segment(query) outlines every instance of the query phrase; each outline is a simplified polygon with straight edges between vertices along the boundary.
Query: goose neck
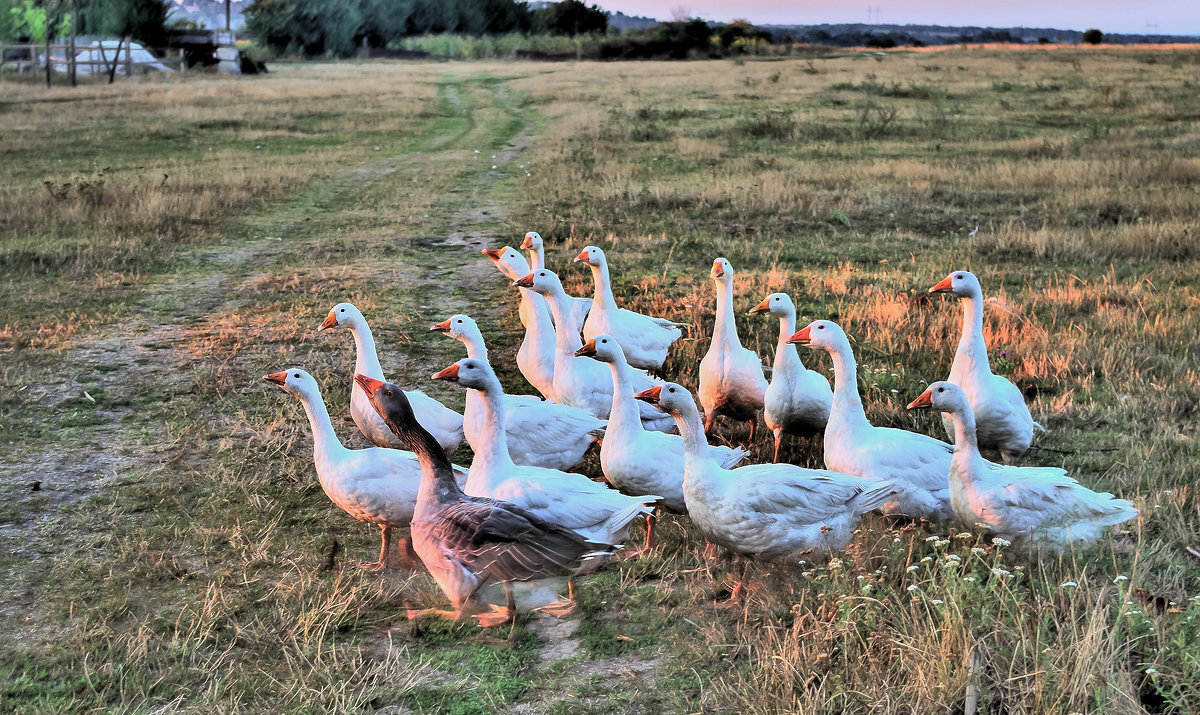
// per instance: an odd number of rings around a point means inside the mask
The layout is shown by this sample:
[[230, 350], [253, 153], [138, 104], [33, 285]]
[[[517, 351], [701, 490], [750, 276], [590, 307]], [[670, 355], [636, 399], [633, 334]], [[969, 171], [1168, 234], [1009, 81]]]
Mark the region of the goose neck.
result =
[[503, 390], [497, 378], [493, 376], [480, 388], [473, 388], [477, 392], [482, 410], [481, 433], [478, 440], [481, 444], [470, 444], [474, 454], [471, 470], [474, 474], [477, 466], [482, 473], [491, 473], [495, 470], [510, 470], [515, 466], [508, 451], [503, 401]]
[[334, 430], [328, 411], [320, 394], [306, 394], [298, 394], [306, 413], [313, 433], [314, 451], [314, 460], [318, 465], [330, 463], [348, 451], [341, 443]]
[[960, 298], [963, 308], [962, 331], [956, 354], [956, 361], [962, 359], [970, 362], [970, 367], [987, 366], [987, 348], [983, 330], [983, 307], [982, 296], [974, 295]]
[[596, 305], [603, 308], [615, 308], [616, 306], [612, 290], [609, 269], [606, 260], [597, 265], [588, 264], [591, 270], [595, 286], [594, 300]]
[[975, 419], [969, 405], [965, 409], [948, 413], [954, 425], [955, 435], [955, 451], [953, 460], [957, 467], [951, 470], [952, 488], [969, 486], [970, 477], [981, 469], [983, 461], [978, 449]]
[[625, 359], [618, 359], [608, 364], [614, 377], [613, 401], [608, 420], [608, 430], [615, 432], [627, 430], [643, 431], [638, 402], [633, 396], [631, 369]]
[[786, 342], [795, 333], [796, 314], [792, 312], [780, 317], [780, 329], [773, 366], [773, 376], [784, 374], [794, 371], [799, 372], [804, 370], [797, 346]]
[[834, 375], [834, 396], [830, 419], [831, 423], [835, 421], [852, 424], [868, 424], [857, 384], [857, 364], [851, 348], [845, 343], [828, 350], [832, 360]]
[[736, 328], [736, 321], [733, 311], [733, 287], [732, 280], [727, 281], [718, 281], [716, 317], [714, 329], [714, 340], [719, 339], [729, 345], [740, 345]]
[[463, 335], [460, 339], [466, 347], [468, 358], [487, 361], [488, 354], [485, 342], [481, 334], [474, 332], [474, 334], [469, 334]]
[[689, 411], [685, 411], [675, 416], [684, 445], [685, 455], [687, 460], [704, 457], [708, 446], [699, 412], [694, 408]]
[[443, 449], [433, 436], [414, 419], [409, 419], [401, 424], [385, 417], [385, 422], [405, 446], [416, 455], [422, 471], [422, 478], [418, 489], [417, 504], [417, 514], [441, 504], [451, 503], [462, 498], [464, 493], [457, 483], [451, 462]]
[[371, 328], [364, 322], [356, 322], [350, 326], [356, 347], [356, 365], [355, 369], [357, 374], [362, 374], [375, 379], [384, 379], [382, 368], [378, 357], [376, 345]]
[[570, 309], [567, 303], [570, 299], [560, 287], [546, 297], [553, 318], [556, 342], [556, 349], [558, 354], [573, 353], [583, 345], [579, 333], [565, 327], [570, 325]]

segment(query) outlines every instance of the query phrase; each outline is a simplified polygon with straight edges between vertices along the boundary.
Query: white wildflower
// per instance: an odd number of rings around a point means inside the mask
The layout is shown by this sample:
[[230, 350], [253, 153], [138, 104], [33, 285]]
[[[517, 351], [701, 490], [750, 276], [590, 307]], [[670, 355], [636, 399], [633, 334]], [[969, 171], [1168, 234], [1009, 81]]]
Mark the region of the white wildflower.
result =
[[972, 583], [978, 580], [974, 577], [968, 576], [969, 577], [964, 577], [963, 581]]
[[953, 561], [957, 562], [961, 562], [961, 557], [955, 554], [949, 554], [946, 558]]
[[1001, 568], [996, 567], [992, 569], [992, 574], [1003, 577], [1012, 576], [1011, 572]]
[[925, 539], [926, 542], [933, 542], [937, 541], [942, 537], [935, 535], [934, 536], [930, 536]]
[[917, 571], [920, 567], [917, 565], [912, 565], [907, 568], [906, 571], [911, 573]]
[[934, 547], [943, 547], [949, 545], [950, 542], [948, 538], [935, 542]]
[[1002, 547], [1006, 547], [1011, 545], [1011, 541], [1000, 537], [995, 537], [997, 538], [993, 538], [992, 542], [995, 546]]
[[917, 591], [919, 587], [915, 584], [908, 586], [907, 589], [910, 592]]
[[1129, 580], [1128, 579], [1128, 577], [1123, 575], [1119, 575], [1114, 579], [1114, 583], [1118, 583]]
[[986, 550], [980, 547], [973, 547], [971, 550], [972, 554], [981, 555], [986, 553]]
[[1078, 586], [1077, 582], [1071, 581], [1067, 581], [1063, 583], [1062, 582], [1061, 587], [1064, 588], [1073, 588]]
[[970, 539], [975, 538], [973, 534], [966, 532], [961, 532], [953, 536], [954, 538], [961, 539]]
[[931, 562], [933, 561], [932, 557], [928, 556], [921, 558], [922, 563], [923, 562]]
[[1158, 674], [1158, 671], [1154, 668], [1147, 668], [1144, 672], [1148, 675], [1154, 675]]
[[940, 599], [932, 599], [931, 602], [934, 605], [940, 605], [944, 602]]

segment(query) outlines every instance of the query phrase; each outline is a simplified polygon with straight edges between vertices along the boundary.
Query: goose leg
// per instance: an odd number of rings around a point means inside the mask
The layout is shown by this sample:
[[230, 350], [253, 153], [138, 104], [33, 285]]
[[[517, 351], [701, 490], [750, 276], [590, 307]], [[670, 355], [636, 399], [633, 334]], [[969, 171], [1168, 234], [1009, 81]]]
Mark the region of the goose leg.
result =
[[411, 570], [415, 569], [422, 563], [413, 546], [411, 534], [408, 534], [401, 542], [399, 546], [400, 556], [400, 567]]
[[735, 585], [725, 605], [738, 605], [743, 599], [746, 591], [748, 590], [745, 585], [747, 581], [752, 561], [748, 558], [742, 557], [739, 579]]
[[748, 420], [750, 426], [749, 443], [753, 443], [756, 434], [757, 426], [757, 415]]
[[356, 563], [356, 566], [365, 570], [378, 571], [385, 569], [389, 564], [389, 555], [391, 550], [392, 538], [392, 527], [388, 526], [381, 526], [382, 535], [381, 546], [379, 557], [377, 561], [373, 562], [364, 561]]
[[[480, 627], [487, 628], [510, 624], [515, 629], [517, 610], [513, 589], [510, 582], [506, 581], [503, 584], [507, 599], [507, 607], [504, 608], [493, 606], [491, 611], [475, 615]], [[514, 631], [510, 630], [509, 638], [512, 637]]]
[[537, 609], [539, 611], [558, 618], [564, 617], [573, 612], [577, 604], [576, 589], [573, 579], [568, 579], [568, 596], [566, 600], [548, 604]]
[[657, 545], [654, 529], [657, 519], [656, 517], [657, 509], [646, 516], [646, 537], [644, 546], [641, 549], [627, 553], [625, 557], [626, 560], [637, 560], [645, 556], [649, 556], [655, 549]]
[[704, 428], [704, 432], [706, 436], [710, 435], [715, 418], [715, 410], [710, 410], [705, 413]]
[[779, 455], [782, 438], [782, 428], [776, 428], [774, 431], [774, 450], [773, 463], [779, 463]]

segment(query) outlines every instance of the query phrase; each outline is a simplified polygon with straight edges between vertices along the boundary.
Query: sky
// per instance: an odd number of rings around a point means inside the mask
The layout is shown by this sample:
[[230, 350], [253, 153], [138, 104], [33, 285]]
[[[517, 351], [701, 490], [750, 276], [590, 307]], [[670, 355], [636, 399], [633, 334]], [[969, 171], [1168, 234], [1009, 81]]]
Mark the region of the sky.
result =
[[888, 24], [933, 24], [949, 26], [1036, 27], [1082, 30], [1094, 27], [1106, 32], [1153, 34], [1200, 35], [1200, 0], [1004, 0], [981, 2], [977, 0], [867, 0], [859, 4], [834, 0], [808, 0], [804, 2], [773, 0], [592, 0], [605, 9], [666, 20], [673, 19], [681, 7], [685, 17], [695, 16], [718, 21], [745, 18], [756, 24], [807, 24], [873, 22]]

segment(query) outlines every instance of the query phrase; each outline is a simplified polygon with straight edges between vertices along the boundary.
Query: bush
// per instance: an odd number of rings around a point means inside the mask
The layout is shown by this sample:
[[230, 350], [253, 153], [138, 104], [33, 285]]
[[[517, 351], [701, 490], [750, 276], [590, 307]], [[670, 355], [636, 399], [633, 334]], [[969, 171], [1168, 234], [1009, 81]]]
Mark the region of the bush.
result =
[[1103, 42], [1103, 33], [1098, 29], [1092, 28], [1084, 31], [1082, 38], [1083, 43], [1095, 45]]

